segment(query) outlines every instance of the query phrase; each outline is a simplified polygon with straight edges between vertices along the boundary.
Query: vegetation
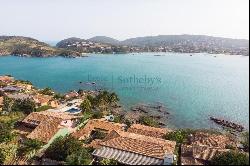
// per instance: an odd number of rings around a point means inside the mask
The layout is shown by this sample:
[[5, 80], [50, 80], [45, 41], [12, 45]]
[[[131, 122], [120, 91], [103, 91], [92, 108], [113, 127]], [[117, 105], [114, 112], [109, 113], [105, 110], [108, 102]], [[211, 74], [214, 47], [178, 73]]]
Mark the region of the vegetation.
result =
[[93, 115], [92, 118], [95, 119], [99, 119], [103, 117], [105, 115], [100, 111], [95, 111], [94, 113], [93, 111]]
[[80, 107], [82, 111], [83, 110], [85, 112], [90, 112], [92, 107], [91, 102], [87, 99], [86, 99], [81, 103]]
[[[76, 154], [82, 149], [82, 144], [80, 141], [73, 137], [69, 135], [68, 135], [64, 137], [59, 137], [54, 140], [54, 141], [48, 148], [45, 152], [45, 156], [53, 160], [62, 161], [66, 161], [67, 157], [71, 155]], [[73, 158], [72, 156], [69, 158]]]
[[4, 87], [8, 85], [7, 84], [3, 82], [0, 81], [0, 87]]
[[54, 99], [62, 100], [65, 99], [64, 95], [63, 95], [59, 93], [55, 93], [54, 95]]
[[249, 156], [243, 153], [234, 151], [231, 151], [227, 152], [217, 155], [214, 156], [211, 161], [211, 165], [249, 165]]
[[50, 109], [54, 108], [53, 107], [46, 105], [36, 108], [36, 112], [46, 111], [46, 110]]
[[26, 114], [29, 114], [36, 111], [36, 105], [34, 101], [30, 99], [23, 99], [25, 100], [17, 99], [19, 100], [15, 100], [11, 108], [13, 112], [14, 111], [17, 112], [22, 112]]
[[117, 161], [113, 159], [103, 159], [100, 161], [100, 165], [119, 165]]
[[94, 130], [92, 134], [91, 132], [91, 136], [93, 140], [96, 139], [104, 139], [105, 138], [107, 134], [103, 132], [96, 130], [95, 132]]
[[11, 107], [13, 103], [13, 100], [6, 96], [4, 96], [3, 100], [3, 104], [2, 111], [7, 112], [11, 112]]
[[26, 140], [18, 147], [17, 152], [18, 156], [26, 156], [36, 152], [37, 151], [43, 146], [43, 143], [40, 141], [32, 139], [28, 139]]
[[12, 141], [11, 140], [16, 136], [11, 132], [12, 128], [12, 124], [6, 123], [2, 123], [1, 121], [0, 126], [0, 143]]
[[0, 165], [3, 165], [6, 157], [2, 149], [0, 149]]
[[244, 139], [240, 142], [242, 143], [245, 150], [245, 151], [249, 152], [249, 132], [246, 132], [242, 134], [242, 139]]
[[153, 118], [149, 116], [141, 116], [139, 120], [139, 124], [140, 123], [147, 126], [155, 127], [159, 127], [159, 123]]
[[180, 129], [175, 131], [174, 131], [166, 134], [164, 138], [167, 140], [170, 140], [175, 141], [179, 144], [186, 143], [188, 142], [188, 137], [189, 135], [194, 133], [194, 131], [190, 129]]
[[66, 160], [66, 164], [69, 165], [90, 165], [90, 164], [92, 161], [92, 156], [88, 149], [84, 148], [81, 148], [80, 150], [67, 156]]
[[51, 88], [47, 88], [49, 87], [46, 88], [39, 91], [39, 93], [46, 95], [51, 95], [49, 96], [54, 95], [54, 93]]
[[24, 117], [24, 113], [20, 112], [11, 112], [9, 113], [5, 115], [6, 114], [0, 115], [0, 123], [13, 123], [23, 118]]
[[27, 80], [15, 80], [15, 83], [20, 83], [25, 84], [32, 85], [32, 82], [31, 82]]

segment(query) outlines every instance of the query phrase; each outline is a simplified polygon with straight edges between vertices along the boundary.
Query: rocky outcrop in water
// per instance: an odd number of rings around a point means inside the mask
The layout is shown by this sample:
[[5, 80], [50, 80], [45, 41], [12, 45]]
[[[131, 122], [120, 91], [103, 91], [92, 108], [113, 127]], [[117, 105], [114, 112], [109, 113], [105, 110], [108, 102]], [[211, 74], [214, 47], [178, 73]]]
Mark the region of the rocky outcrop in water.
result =
[[231, 122], [226, 120], [213, 117], [210, 117], [210, 121], [211, 120], [217, 124], [223, 126], [221, 127], [226, 127], [232, 129], [236, 131], [241, 132], [245, 129], [244, 128], [242, 125]]

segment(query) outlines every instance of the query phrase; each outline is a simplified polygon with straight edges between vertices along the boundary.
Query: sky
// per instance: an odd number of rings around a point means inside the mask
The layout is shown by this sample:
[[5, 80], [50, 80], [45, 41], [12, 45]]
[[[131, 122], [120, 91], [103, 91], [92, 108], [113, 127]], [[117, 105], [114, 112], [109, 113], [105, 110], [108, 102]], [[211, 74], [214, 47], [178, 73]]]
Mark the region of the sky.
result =
[[129, 38], [143, 36], [166, 35], [192, 34], [197, 35], [206, 35], [223, 37], [249, 39], [249, 0], [0, 0], [0, 35], [15, 35], [31, 37], [44, 41], [56, 41], [71, 37], [79, 37], [85, 39], [95, 36], [107, 36], [122, 40]]

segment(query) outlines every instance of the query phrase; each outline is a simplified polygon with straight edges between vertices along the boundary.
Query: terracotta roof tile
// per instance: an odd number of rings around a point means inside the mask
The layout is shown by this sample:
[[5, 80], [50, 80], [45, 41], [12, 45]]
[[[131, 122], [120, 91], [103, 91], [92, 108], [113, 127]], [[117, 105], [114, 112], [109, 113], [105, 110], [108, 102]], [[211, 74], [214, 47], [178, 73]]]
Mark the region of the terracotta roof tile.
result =
[[56, 133], [59, 129], [59, 127], [60, 123], [64, 120], [69, 120], [74, 119], [79, 117], [71, 115], [64, 113], [59, 113], [48, 111], [44, 111], [40, 112], [34, 112], [30, 114], [22, 121], [23, 123], [28, 124], [36, 128], [27, 136], [27, 138], [36, 139], [37, 139], [44, 142], [48, 142]]
[[231, 138], [225, 135], [217, 134], [212, 134], [201, 132], [197, 132], [199, 133], [194, 134], [192, 142], [192, 145], [205, 145], [211, 147], [225, 148], [228, 144], [235, 146], [236, 146], [236, 142]]
[[52, 120], [48, 120], [44, 121], [33, 130], [27, 137], [27, 138], [41, 140], [39, 141], [45, 142], [47, 143], [58, 131], [60, 129], [59, 127], [61, 120], [59, 119], [54, 119]]
[[84, 128], [81, 129], [72, 134], [75, 137], [80, 139], [84, 139], [86, 138], [90, 135], [92, 131], [98, 129], [103, 130], [109, 133], [110, 132], [114, 130], [116, 131], [123, 130], [124, 130], [124, 124], [115, 123], [107, 121], [104, 119], [92, 119], [94, 120], [89, 120], [89, 121]]
[[159, 128], [151, 127], [143, 125], [137, 124], [133, 124], [128, 130], [128, 132], [144, 135], [158, 138], [162, 138], [163, 136], [169, 132], [171, 132], [171, 130], [169, 129], [163, 128]]
[[156, 158], [163, 159], [165, 155], [169, 153], [172, 155], [175, 149], [176, 142], [172, 141], [164, 140], [159, 138], [155, 138], [137, 134], [120, 131], [113, 131], [109, 134], [112, 135], [108, 140], [101, 143], [99, 143], [103, 146], [105, 146], [117, 149], [135, 153], [147, 156]]

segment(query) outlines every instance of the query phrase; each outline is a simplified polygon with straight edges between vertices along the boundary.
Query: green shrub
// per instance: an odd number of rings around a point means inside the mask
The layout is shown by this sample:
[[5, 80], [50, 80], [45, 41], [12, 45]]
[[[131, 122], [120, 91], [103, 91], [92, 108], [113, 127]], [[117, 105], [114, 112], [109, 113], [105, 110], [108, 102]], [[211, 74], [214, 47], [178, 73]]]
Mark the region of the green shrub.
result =
[[81, 110], [88, 112], [90, 112], [92, 107], [91, 102], [87, 99], [85, 99], [81, 104], [80, 106]]
[[36, 108], [36, 112], [46, 111], [46, 110], [50, 109], [54, 108], [53, 107], [46, 105], [44, 106], [43, 106]]
[[158, 122], [153, 118], [149, 116], [141, 116], [139, 120], [140, 123], [147, 126], [155, 127], [159, 127], [159, 122]]
[[53, 160], [61, 161], [65, 161], [68, 156], [76, 153], [81, 150], [82, 144], [79, 140], [69, 135], [68, 135], [64, 137], [59, 137], [54, 140], [54, 141], [48, 148], [45, 152], [45, 156]]
[[0, 149], [0, 165], [3, 165], [5, 161], [6, 157], [3, 151], [3, 149]]
[[11, 132], [12, 128], [11, 124], [5, 123], [0, 122], [0, 143], [12, 141], [11, 140], [16, 136]]
[[95, 111], [94, 113], [93, 111], [93, 115], [92, 118], [95, 119], [99, 119], [103, 117], [105, 115], [100, 111]]
[[92, 161], [92, 156], [90, 152], [89, 153], [88, 149], [83, 148], [78, 151], [67, 156], [66, 160], [66, 164], [69, 165], [90, 165], [90, 164]]
[[100, 165], [118, 165], [118, 162], [116, 160], [112, 159], [103, 159], [100, 161]]
[[243, 153], [234, 151], [231, 151], [227, 152], [220, 154], [214, 156], [211, 161], [211, 165], [249, 165], [249, 156]]
[[31, 153], [35, 152], [40, 149], [43, 145], [44, 144], [40, 141], [38, 140], [28, 139], [26, 140], [19, 146], [17, 150], [17, 154], [20, 156], [25, 156], [30, 154]]
[[249, 132], [246, 132], [242, 134], [242, 139], [241, 143], [242, 143], [245, 150], [245, 151], [249, 152]]
[[174, 131], [166, 134], [164, 137], [166, 140], [170, 140], [175, 141], [180, 144], [182, 143], [186, 143], [188, 141], [188, 137], [189, 135], [194, 133], [194, 131], [190, 129], [181, 129]]
[[26, 114], [29, 114], [36, 111], [36, 106], [34, 101], [30, 99], [23, 99], [25, 100], [17, 99], [19, 100], [15, 100], [11, 108], [12, 111], [18, 112], [22, 112]]
[[54, 95], [54, 93], [51, 88], [47, 88], [49, 87], [45, 88], [39, 91], [39, 93], [46, 95]]

